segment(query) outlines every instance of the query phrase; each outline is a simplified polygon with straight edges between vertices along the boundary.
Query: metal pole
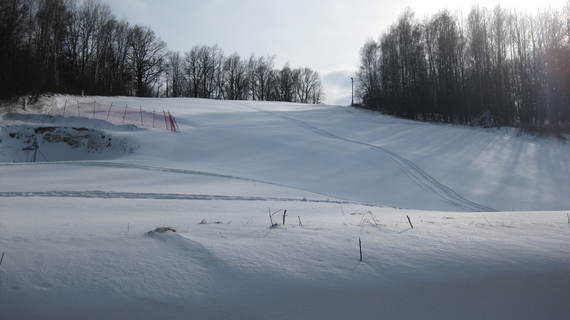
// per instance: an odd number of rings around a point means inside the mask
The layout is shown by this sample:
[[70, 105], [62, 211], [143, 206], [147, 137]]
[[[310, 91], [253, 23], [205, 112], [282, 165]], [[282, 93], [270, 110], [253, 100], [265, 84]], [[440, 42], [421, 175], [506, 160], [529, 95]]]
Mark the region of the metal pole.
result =
[[165, 129], [168, 130], [168, 125], [166, 112], [165, 112], [163, 108], [164, 119], [165, 121]]
[[351, 77], [351, 83], [352, 91], [351, 106], [354, 106], [354, 79], [355, 78]]
[[33, 149], [34, 147], [33, 160], [34, 164], [37, 160], [37, 154], [39, 146], [38, 146], [37, 142], [37, 138], [35, 137], [34, 136]]
[[123, 118], [123, 123], [125, 123], [126, 116], [127, 112], [127, 105], [125, 105], [124, 113]]

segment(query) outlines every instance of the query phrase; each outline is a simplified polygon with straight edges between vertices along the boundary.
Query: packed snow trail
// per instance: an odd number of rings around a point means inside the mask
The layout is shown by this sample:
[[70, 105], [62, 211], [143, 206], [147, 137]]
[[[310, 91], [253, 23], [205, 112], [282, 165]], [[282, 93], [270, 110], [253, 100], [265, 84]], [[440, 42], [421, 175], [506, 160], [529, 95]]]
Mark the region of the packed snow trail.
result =
[[35, 191], [33, 192], [0, 192], [0, 198], [25, 197], [65, 198], [80, 198], [103, 199], [141, 199], [164, 200], [208, 200], [231, 201], [263, 201], [286, 202], [301, 202], [318, 203], [341, 204], [354, 204], [379, 207], [371, 204], [364, 204], [356, 202], [337, 200], [319, 199], [297, 198], [273, 197], [249, 196], [216, 195], [198, 194], [153, 193], [116, 192], [96, 191]]
[[59, 165], [57, 166], [75, 165], [89, 167], [101, 167], [123, 169], [130, 169], [150, 171], [155, 171], [167, 173], [197, 175], [211, 177], [222, 178], [268, 184], [279, 186], [285, 186], [274, 183], [248, 178], [236, 176], [220, 174], [202, 171], [183, 169], [160, 167], [128, 163], [93, 161], [64, 161], [62, 162], [47, 162], [25, 163], [0, 163], [0, 166], [32, 166]]
[[[21, 166], [62, 166], [75, 165], [87, 167], [97, 167], [121, 169], [126, 169], [151, 171], [175, 174], [192, 175], [217, 178], [236, 180], [239, 181], [252, 182], [281, 187], [307, 192], [325, 197], [339, 198], [315, 192], [304, 190], [291, 186], [266, 181], [262, 180], [232, 175], [228, 175], [196, 170], [183, 169], [152, 166], [130, 163], [124, 163], [105, 161], [65, 161], [61, 162], [52, 162], [20, 163], [0, 163], [0, 167]], [[350, 201], [345, 202], [348, 203], [362, 203], [364, 202]], [[339, 199], [339, 201], [346, 201], [344, 199]]]
[[372, 144], [340, 136], [318, 127], [312, 125], [304, 121], [275, 112], [265, 110], [241, 103], [236, 104], [251, 109], [278, 117], [295, 123], [299, 126], [325, 137], [342, 141], [363, 146], [384, 152], [392, 159], [410, 180], [424, 189], [435, 194], [445, 201], [459, 208], [476, 212], [496, 212], [497, 210], [467, 199], [459, 194], [451, 188], [440, 182], [411, 161], [386, 148]]

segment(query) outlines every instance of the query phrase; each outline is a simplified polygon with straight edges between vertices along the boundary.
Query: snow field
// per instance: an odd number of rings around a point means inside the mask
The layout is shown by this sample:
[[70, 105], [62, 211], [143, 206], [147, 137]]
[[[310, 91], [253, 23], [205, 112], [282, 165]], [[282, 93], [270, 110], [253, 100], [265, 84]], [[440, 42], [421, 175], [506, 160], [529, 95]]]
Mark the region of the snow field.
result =
[[[57, 96], [42, 101], [25, 112], [0, 115], [3, 128], [28, 128], [48, 127], [88, 128], [128, 142], [133, 152], [88, 151], [50, 143], [39, 146], [51, 161], [35, 163], [17, 163], [13, 151], [25, 145], [4, 134], [0, 140], [0, 222], [0, 252], [6, 253], [0, 268], [0, 319], [157, 319], [503, 319], [566, 319], [570, 311], [570, 222], [565, 209], [569, 208], [570, 149], [564, 141], [522, 135], [511, 129], [483, 129], [415, 122], [344, 107], [189, 99], [157, 99]], [[180, 133], [147, 127], [148, 117], [158, 105], [176, 115]], [[287, 225], [270, 228], [267, 212], [288, 209]], [[179, 232], [149, 236], [145, 233], [160, 226], [174, 226]], [[107, 122], [104, 106], [135, 106], [123, 122], [124, 110], [112, 108]], [[79, 104], [79, 114], [70, 114], [65, 100]], [[358, 238], [362, 238], [364, 261], [359, 263]], [[406, 216], [410, 216], [415, 228], [411, 230]]]
[[[555, 318], [569, 311], [566, 301], [570, 275], [569, 225], [561, 212], [527, 213], [438, 213], [331, 204], [231, 201], [125, 200], [14, 198], [3, 206], [0, 244], [8, 254], [0, 270], [2, 288], [0, 301], [6, 301], [0, 313], [7, 317], [17, 314], [26, 317], [47, 313], [57, 318], [71, 318], [79, 312], [89, 317], [108, 316], [112, 318], [158, 314], [172, 318], [194, 317], [212, 319], [282, 318], [342, 319], [353, 313], [366, 320], [383, 316], [404, 319], [419, 317], [453, 319], [459, 311], [464, 319], [514, 317], [518, 319]], [[289, 216], [287, 226], [270, 229], [267, 215], [269, 209], [288, 208]], [[159, 225], [175, 226], [180, 233], [148, 237], [143, 234]], [[364, 262], [358, 262], [358, 236], [363, 240]], [[406, 214], [412, 218], [416, 229], [409, 229]], [[37, 303], [34, 309], [27, 308], [29, 300]], [[220, 223], [200, 224], [203, 219]], [[302, 217], [303, 227], [294, 218]]]

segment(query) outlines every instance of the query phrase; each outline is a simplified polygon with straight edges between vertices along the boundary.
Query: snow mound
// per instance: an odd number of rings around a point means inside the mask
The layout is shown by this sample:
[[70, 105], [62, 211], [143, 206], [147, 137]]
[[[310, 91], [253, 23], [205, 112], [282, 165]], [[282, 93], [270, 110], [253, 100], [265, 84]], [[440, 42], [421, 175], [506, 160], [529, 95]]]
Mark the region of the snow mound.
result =
[[58, 115], [38, 114], [16, 113], [6, 113], [2, 118], [2, 120], [16, 123], [17, 124], [36, 124], [56, 126], [81, 127], [85, 127], [103, 129], [113, 131], [139, 131], [144, 129], [142, 129], [133, 124], [114, 124], [105, 120], [85, 118], [86, 117], [66, 116]]
[[172, 227], [159, 227], [146, 233], [149, 236], [158, 235], [156, 234], [172, 233], [176, 233], [176, 229]]
[[15, 125], [0, 128], [0, 161], [7, 162], [44, 162], [70, 160], [88, 160], [111, 159], [134, 152], [135, 148], [125, 137], [115, 137], [107, 132], [99, 130], [82, 127], [48, 126]]

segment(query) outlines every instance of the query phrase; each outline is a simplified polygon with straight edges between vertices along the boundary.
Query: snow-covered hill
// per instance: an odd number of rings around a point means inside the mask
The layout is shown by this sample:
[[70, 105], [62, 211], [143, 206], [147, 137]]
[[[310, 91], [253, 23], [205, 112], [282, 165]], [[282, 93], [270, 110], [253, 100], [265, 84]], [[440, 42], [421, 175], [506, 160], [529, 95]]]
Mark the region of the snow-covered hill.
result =
[[[78, 98], [61, 96], [44, 102], [44, 111], [55, 116], [48, 119], [35, 116], [4, 116], [3, 125], [40, 124], [93, 128], [106, 131], [109, 135], [129, 139], [130, 143], [123, 148], [137, 151], [118, 155], [114, 153], [104, 155], [97, 153], [71, 157], [66, 160], [85, 160], [114, 159], [124, 165], [144, 165], [164, 168], [202, 171], [270, 182], [332, 197], [382, 205], [418, 209], [465, 211], [564, 210], [570, 207], [570, 145], [558, 138], [541, 138], [523, 134], [513, 129], [486, 129], [408, 121], [352, 108], [274, 103], [231, 102], [194, 99], [151, 99], [103, 97]], [[157, 127], [164, 126], [162, 115], [164, 108], [176, 115], [181, 132], [174, 134]], [[40, 148], [48, 160], [61, 159], [62, 151]], [[155, 121], [157, 129], [140, 130], [139, 110], [145, 111], [144, 127]], [[107, 105], [115, 116], [115, 125], [108, 124]], [[25, 151], [14, 156], [20, 161], [25, 160]], [[97, 102], [97, 113], [92, 113], [91, 101]], [[130, 107], [125, 119], [123, 114], [124, 106]], [[151, 113], [156, 110], [156, 120], [152, 121]], [[76, 113], [76, 102], [83, 108]], [[4, 162], [12, 162], [13, 158], [4, 158]], [[3, 174], [10, 174], [11, 166]], [[0, 148], [4, 155], [6, 148]], [[83, 183], [91, 183], [88, 178]]]
[[[6, 253], [0, 267], [0, 318], [34, 318], [73, 319], [78, 318], [259, 319], [484, 319], [565, 319], [570, 310], [566, 300], [570, 291], [570, 219], [563, 210], [570, 208], [570, 148], [564, 140], [523, 135], [512, 129], [485, 129], [408, 121], [347, 107], [181, 99], [156, 99], [59, 96], [44, 100], [29, 111], [2, 115], [0, 133], [0, 254]], [[271, 228], [268, 212], [288, 209], [287, 225]], [[180, 132], [166, 130], [162, 109], [175, 114]], [[144, 233], [159, 226], [174, 226], [178, 232], [149, 236]], [[359, 262], [358, 239], [363, 241], [363, 261]], [[39, 146], [35, 163], [30, 163], [35, 143]], [[282, 224], [282, 211], [271, 217]]]

